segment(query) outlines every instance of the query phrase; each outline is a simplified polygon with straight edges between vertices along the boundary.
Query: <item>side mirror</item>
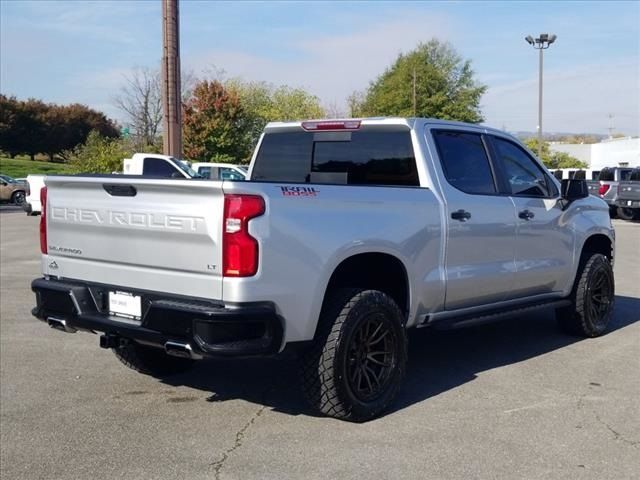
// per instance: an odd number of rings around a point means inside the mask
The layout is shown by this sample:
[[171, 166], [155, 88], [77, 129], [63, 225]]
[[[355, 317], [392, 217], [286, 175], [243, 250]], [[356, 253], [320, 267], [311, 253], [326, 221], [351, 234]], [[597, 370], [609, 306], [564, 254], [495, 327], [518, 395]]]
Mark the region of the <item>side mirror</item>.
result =
[[587, 184], [586, 180], [574, 179], [564, 179], [561, 183], [561, 195], [563, 199], [570, 203], [576, 200], [588, 197], [589, 193]]

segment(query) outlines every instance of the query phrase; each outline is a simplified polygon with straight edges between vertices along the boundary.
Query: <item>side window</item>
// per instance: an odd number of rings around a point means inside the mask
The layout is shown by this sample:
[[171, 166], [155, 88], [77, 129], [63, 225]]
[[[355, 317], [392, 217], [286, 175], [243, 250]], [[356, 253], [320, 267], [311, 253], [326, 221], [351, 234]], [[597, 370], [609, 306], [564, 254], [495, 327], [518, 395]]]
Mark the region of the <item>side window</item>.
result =
[[168, 162], [162, 159], [152, 158], [145, 158], [143, 165], [143, 175], [167, 178], [173, 178], [175, 177], [182, 178], [182, 175], [180, 175], [176, 168]]
[[454, 131], [437, 131], [433, 132], [440, 159], [447, 181], [457, 189], [469, 194], [496, 194], [496, 188], [488, 157], [480, 134]]
[[554, 172], [553, 170], [553, 175], [556, 179], [561, 180], [562, 180], [562, 170], [555, 170]]
[[548, 197], [551, 196], [551, 191], [555, 193], [555, 189], [551, 187], [544, 172], [538, 165], [522, 148], [511, 142], [497, 137], [493, 137], [493, 141], [498, 159], [501, 163], [503, 172], [510, 187], [512, 195]]
[[586, 172], [583, 170], [579, 170], [574, 173], [573, 178], [579, 180], [585, 180], [586, 178]]
[[204, 167], [202, 166], [198, 168], [198, 173], [203, 177], [207, 179], [216, 178], [217, 178], [217, 169], [214, 167]]
[[233, 181], [242, 180], [246, 179], [240, 173], [233, 169], [224, 167], [219, 168], [219, 178], [222, 180], [231, 180]]

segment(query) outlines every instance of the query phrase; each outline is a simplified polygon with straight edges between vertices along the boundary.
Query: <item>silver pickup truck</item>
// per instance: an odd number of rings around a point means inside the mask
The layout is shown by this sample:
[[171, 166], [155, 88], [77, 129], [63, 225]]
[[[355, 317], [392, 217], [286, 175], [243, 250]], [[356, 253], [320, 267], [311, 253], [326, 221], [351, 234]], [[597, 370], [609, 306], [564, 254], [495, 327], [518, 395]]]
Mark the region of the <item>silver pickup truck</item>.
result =
[[640, 168], [635, 168], [630, 174], [627, 180], [620, 181], [618, 184], [617, 199], [616, 197], [617, 215], [618, 217], [625, 220], [640, 219]]
[[42, 197], [43, 213], [40, 228], [43, 276], [31, 284], [36, 296], [35, 316], [58, 330], [100, 332], [100, 347], [110, 348], [125, 365], [143, 373], [161, 376], [183, 371], [199, 358], [270, 355], [293, 349], [300, 355], [305, 393], [312, 406], [325, 415], [360, 422], [382, 414], [397, 394], [407, 365], [407, 328], [455, 328], [490, 321], [532, 309], [555, 308], [562, 329], [589, 338], [604, 333], [614, 304], [614, 233], [604, 201], [588, 195], [584, 180], [556, 181], [522, 144], [503, 132], [476, 125], [425, 119], [358, 119], [268, 124], [253, 156], [247, 182], [147, 178], [135, 176], [48, 176]]
[[632, 170], [631, 168], [617, 167], [607, 168], [602, 169], [598, 175], [598, 180], [587, 181], [588, 190], [590, 194], [598, 196], [604, 200], [609, 206], [611, 216], [615, 217], [620, 211], [617, 205], [618, 187], [619, 182], [628, 180]]

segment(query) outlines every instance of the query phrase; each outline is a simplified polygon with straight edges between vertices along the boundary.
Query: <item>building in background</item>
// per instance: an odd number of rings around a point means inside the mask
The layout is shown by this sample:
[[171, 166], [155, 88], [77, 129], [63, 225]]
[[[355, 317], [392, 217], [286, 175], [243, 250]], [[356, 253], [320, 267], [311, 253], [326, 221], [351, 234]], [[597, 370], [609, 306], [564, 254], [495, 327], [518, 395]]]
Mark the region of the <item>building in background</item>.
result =
[[550, 150], [557, 152], [564, 152], [588, 164], [589, 168], [599, 170], [605, 167], [640, 167], [640, 137], [635, 138], [628, 137], [605, 140], [599, 143], [589, 144], [550, 143]]

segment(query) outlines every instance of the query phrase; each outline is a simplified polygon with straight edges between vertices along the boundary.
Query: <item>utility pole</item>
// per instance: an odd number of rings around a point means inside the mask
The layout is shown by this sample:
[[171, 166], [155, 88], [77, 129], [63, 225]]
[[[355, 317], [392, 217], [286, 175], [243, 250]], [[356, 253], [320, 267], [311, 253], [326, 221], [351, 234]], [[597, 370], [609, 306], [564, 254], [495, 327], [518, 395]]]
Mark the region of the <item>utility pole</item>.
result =
[[178, 158], [182, 158], [181, 104], [179, 38], [179, 11], [178, 0], [162, 0], [163, 26], [163, 44], [162, 77], [163, 125], [163, 153]]
[[555, 34], [548, 34], [544, 33], [539, 35], [539, 37], [534, 39], [530, 35], [524, 38], [530, 45], [539, 50], [539, 90], [538, 113], [538, 158], [541, 159], [542, 153], [542, 116], [543, 94], [543, 50], [548, 49], [551, 44], [554, 43], [557, 37]]
[[609, 120], [609, 125], [608, 129], [609, 135], [609, 139], [610, 141], [613, 137], [612, 134], [615, 127], [613, 126], [613, 122], [614, 116], [611, 112], [608, 116]]

